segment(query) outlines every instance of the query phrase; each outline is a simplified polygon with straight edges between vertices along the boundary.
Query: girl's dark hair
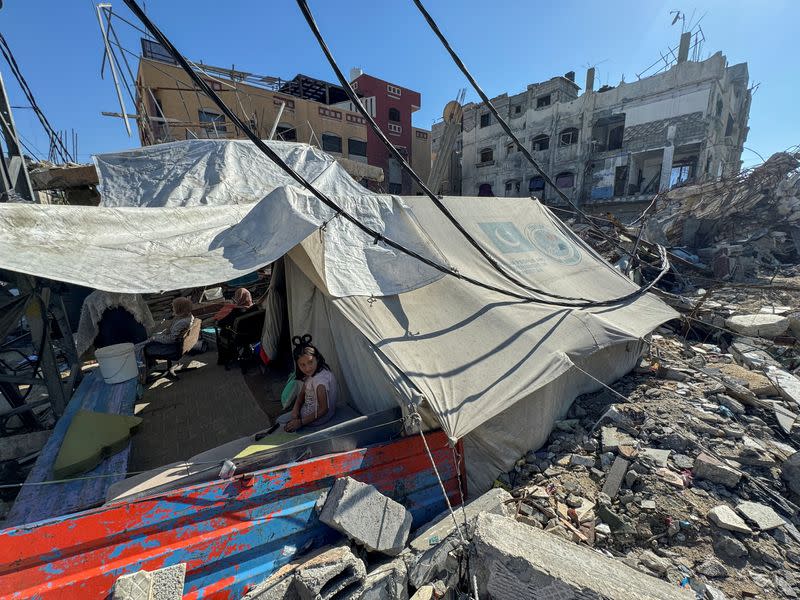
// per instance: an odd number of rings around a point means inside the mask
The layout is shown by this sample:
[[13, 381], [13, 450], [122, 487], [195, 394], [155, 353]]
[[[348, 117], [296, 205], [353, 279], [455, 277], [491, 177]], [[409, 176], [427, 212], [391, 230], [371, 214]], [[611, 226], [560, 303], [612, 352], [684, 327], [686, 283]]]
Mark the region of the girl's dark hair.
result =
[[292, 340], [294, 346], [293, 353], [293, 357], [295, 365], [295, 377], [300, 382], [305, 376], [297, 366], [297, 362], [301, 356], [306, 355], [313, 356], [317, 361], [317, 367], [313, 375], [315, 375], [325, 369], [329, 369], [321, 352], [311, 343], [312, 337], [308, 334], [301, 336], [295, 336]]

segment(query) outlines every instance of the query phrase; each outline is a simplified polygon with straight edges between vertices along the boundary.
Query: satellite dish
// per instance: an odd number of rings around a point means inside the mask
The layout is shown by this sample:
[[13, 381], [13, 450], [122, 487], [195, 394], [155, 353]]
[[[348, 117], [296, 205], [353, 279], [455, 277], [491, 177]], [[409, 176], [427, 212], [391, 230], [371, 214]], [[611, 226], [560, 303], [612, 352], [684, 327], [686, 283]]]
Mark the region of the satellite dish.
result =
[[448, 123], [454, 123], [460, 121], [462, 116], [462, 108], [458, 101], [452, 100], [446, 104], [443, 110], [443, 120]]

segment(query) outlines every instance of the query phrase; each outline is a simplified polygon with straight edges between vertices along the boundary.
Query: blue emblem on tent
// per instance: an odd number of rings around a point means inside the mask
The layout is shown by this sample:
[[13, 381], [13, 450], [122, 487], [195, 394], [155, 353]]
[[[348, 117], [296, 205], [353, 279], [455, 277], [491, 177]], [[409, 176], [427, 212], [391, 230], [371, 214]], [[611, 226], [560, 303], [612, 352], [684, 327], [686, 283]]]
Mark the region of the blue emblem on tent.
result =
[[575, 265], [579, 263], [582, 257], [580, 252], [576, 245], [566, 238], [565, 236], [554, 230], [537, 225], [530, 225], [526, 230], [527, 237], [536, 248], [551, 259], [568, 266]]
[[534, 250], [531, 244], [512, 222], [487, 222], [489, 223], [477, 223], [496, 248], [502, 253], [507, 254], [511, 253], [530, 252]]

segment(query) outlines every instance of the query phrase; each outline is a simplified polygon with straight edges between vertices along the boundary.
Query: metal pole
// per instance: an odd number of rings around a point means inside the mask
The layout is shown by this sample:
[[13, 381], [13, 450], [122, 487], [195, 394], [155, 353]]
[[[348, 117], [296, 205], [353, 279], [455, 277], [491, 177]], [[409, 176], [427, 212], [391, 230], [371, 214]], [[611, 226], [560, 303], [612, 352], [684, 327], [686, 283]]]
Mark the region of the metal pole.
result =
[[0, 74], [0, 127], [7, 146], [8, 156], [3, 155], [3, 161], [2, 177], [0, 177], [0, 191], [8, 198], [9, 193], [13, 191], [24, 199], [30, 201], [35, 201], [35, 197], [21, 150], [11, 109], [2, 77]]
[[103, 26], [102, 18], [100, 13], [101, 9], [111, 8], [111, 4], [105, 3], [101, 3], [96, 6], [96, 14], [103, 39], [105, 50], [109, 58], [109, 64], [114, 82], [117, 95], [127, 132], [130, 138], [132, 132], [127, 117], [127, 113], [120, 87], [114, 59], [105, 29]]
[[273, 139], [275, 133], [286, 105], [285, 102], [281, 102], [278, 112], [268, 137], [269, 141]]

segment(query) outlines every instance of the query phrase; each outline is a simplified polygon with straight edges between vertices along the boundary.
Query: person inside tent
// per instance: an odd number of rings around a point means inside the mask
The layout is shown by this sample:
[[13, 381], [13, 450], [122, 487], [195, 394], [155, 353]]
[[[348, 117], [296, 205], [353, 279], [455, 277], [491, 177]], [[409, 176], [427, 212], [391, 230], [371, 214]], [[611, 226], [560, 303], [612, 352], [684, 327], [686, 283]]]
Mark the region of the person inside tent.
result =
[[217, 364], [228, 365], [238, 359], [239, 350], [236, 341], [236, 332], [233, 327], [235, 320], [246, 313], [257, 308], [253, 302], [251, 292], [245, 288], [239, 288], [235, 290], [233, 302], [225, 305], [212, 317], [216, 322], [216, 341], [218, 356]]
[[310, 334], [302, 337], [296, 336], [293, 340], [294, 347], [293, 356], [295, 363], [295, 376], [297, 381], [301, 382], [294, 403], [292, 411], [278, 418], [278, 422], [284, 424], [284, 430], [288, 432], [294, 432], [304, 427], [321, 425], [329, 421], [335, 413], [338, 388], [336, 380], [320, 351], [312, 344]]
[[156, 358], [163, 358], [173, 356], [181, 352], [184, 337], [195, 319], [191, 313], [192, 303], [190, 299], [185, 297], [178, 297], [173, 300], [172, 309], [174, 317], [161, 332], [149, 337], [143, 347], [149, 370]]

